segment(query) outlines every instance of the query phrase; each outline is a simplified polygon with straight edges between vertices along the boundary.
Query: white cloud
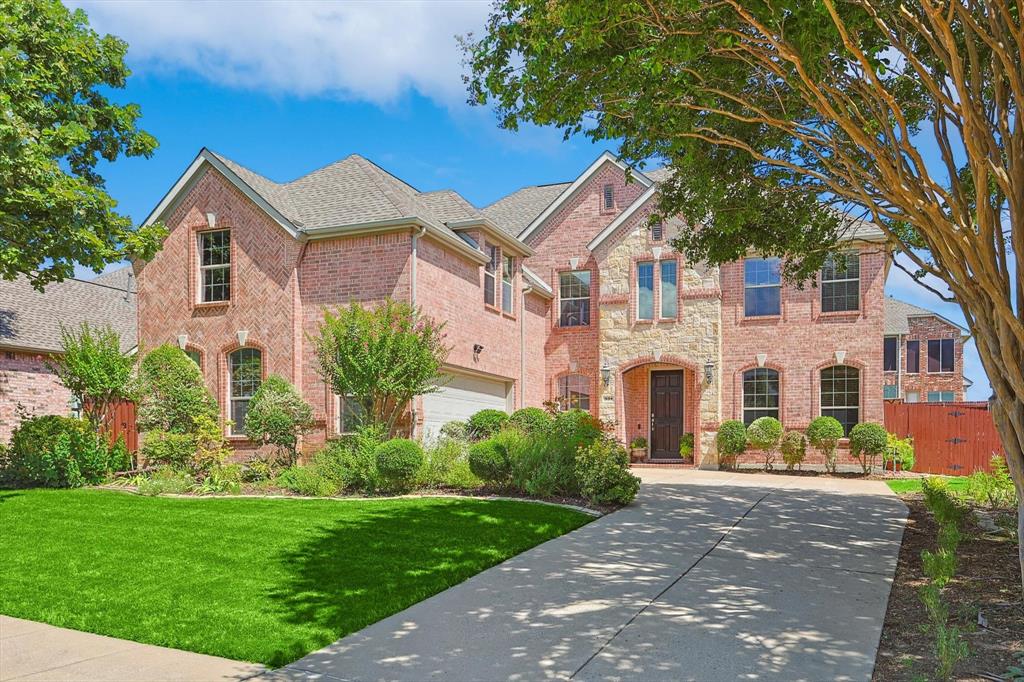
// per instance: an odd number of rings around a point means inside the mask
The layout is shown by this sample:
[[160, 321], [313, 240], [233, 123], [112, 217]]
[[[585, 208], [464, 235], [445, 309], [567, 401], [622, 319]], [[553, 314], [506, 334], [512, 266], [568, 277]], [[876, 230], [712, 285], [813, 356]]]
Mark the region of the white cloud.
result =
[[153, 3], [134, 0], [69, 0], [69, 4], [85, 9], [95, 30], [116, 35], [129, 42], [129, 60], [138, 73], [148, 69], [188, 71], [225, 86], [302, 96], [322, 95], [387, 104], [412, 89], [446, 106], [466, 100], [462, 79], [461, 53], [454, 37], [471, 31], [480, 34], [489, 10], [488, 2], [424, 0], [372, 2], [275, 1], [247, 2], [168, 0]]

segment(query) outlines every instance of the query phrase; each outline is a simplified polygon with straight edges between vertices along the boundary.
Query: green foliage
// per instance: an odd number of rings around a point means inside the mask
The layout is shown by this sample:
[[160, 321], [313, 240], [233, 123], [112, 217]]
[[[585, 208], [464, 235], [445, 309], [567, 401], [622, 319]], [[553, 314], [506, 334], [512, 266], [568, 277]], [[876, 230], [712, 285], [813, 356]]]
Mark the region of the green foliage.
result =
[[76, 332], [61, 326], [61, 353], [52, 355], [45, 363], [80, 404], [83, 412], [95, 431], [99, 431], [103, 417], [112, 404], [130, 397], [130, 383], [134, 366], [134, 358], [121, 352], [119, 335], [110, 327], [94, 327], [84, 322]]
[[942, 547], [937, 552], [923, 551], [921, 555], [924, 574], [940, 589], [944, 587], [956, 572], [956, 554]]
[[123, 434], [110, 446], [108, 462], [108, 467], [111, 472], [120, 472], [129, 470], [132, 465], [131, 455], [128, 449]]
[[915, 462], [915, 455], [913, 441], [910, 437], [902, 439], [890, 432], [887, 436], [886, 449], [884, 455], [884, 462], [887, 467], [893, 462], [898, 462], [902, 470], [909, 471], [913, 469]]
[[557, 441], [561, 442], [563, 446], [574, 452], [581, 446], [588, 446], [603, 436], [602, 423], [587, 411], [576, 409], [571, 409], [558, 413], [555, 417], [550, 437]]
[[693, 461], [695, 441], [694, 434], [689, 432], [683, 434], [680, 440], [680, 455], [683, 460], [689, 462]]
[[192, 491], [194, 484], [193, 478], [185, 472], [166, 466], [157, 469], [146, 476], [139, 477], [137, 485], [138, 492], [143, 495], [152, 496], [163, 494], [185, 494]]
[[945, 480], [937, 477], [930, 477], [922, 480], [922, 490], [927, 508], [932, 512], [940, 526], [950, 525], [957, 527], [961, 525], [967, 513], [965, 508], [961, 505], [950, 491], [948, 485]]
[[470, 446], [468, 454], [470, 471], [476, 476], [491, 485], [504, 486], [508, 484], [511, 476], [511, 463], [509, 454], [505, 446], [495, 438], [475, 442]]
[[274, 482], [280, 487], [291, 491], [301, 496], [316, 497], [328, 497], [337, 494], [338, 490], [336, 484], [326, 477], [319, 468], [306, 466], [292, 466], [281, 471]]
[[441, 438], [464, 440], [469, 439], [469, 426], [466, 421], [458, 420], [454, 420], [445, 423], [440, 429], [439, 434]]
[[727, 469], [735, 467], [737, 457], [746, 450], [747, 444], [746, 425], [740, 420], [724, 420], [720, 426], [716, 438], [716, 446], [718, 451], [720, 466]]
[[5, 482], [17, 485], [35, 485], [51, 487], [77, 487], [101, 482], [110, 470], [110, 450], [100, 437], [92, 431], [88, 423], [82, 420], [52, 415], [24, 419], [13, 433], [10, 447], [5, 459], [3, 472], [0, 476]]
[[757, 450], [761, 450], [765, 459], [765, 471], [771, 470], [777, 452], [783, 436], [783, 428], [781, 422], [773, 417], [760, 417], [752, 422], [747, 429], [747, 436], [748, 444]]
[[494, 409], [485, 409], [477, 412], [470, 417], [468, 421], [468, 432], [470, 436], [475, 439], [486, 439], [498, 433], [505, 425], [509, 423], [510, 417], [507, 413]]
[[0, 44], [3, 48], [0, 131], [4, 151], [0, 155], [0, 279], [13, 279], [18, 273], [27, 275], [37, 287], [73, 276], [77, 263], [99, 272], [105, 266], [134, 256], [147, 259], [159, 249], [165, 230], [159, 225], [134, 229], [129, 217], [115, 213], [116, 202], [107, 194], [96, 164], [113, 162], [121, 155], [149, 157], [157, 145], [155, 138], [135, 126], [141, 112], [137, 104], [111, 102], [110, 92], [124, 87], [129, 71], [123, 60], [128, 45], [113, 36], [100, 37], [90, 27], [82, 9], [71, 11], [61, 3], [44, 0], [9, 0], [0, 5]]
[[241, 492], [241, 485], [243, 477], [243, 466], [237, 463], [229, 464], [222, 463], [209, 469], [199, 483], [193, 488], [195, 492], [202, 494], [215, 494], [222, 493], [237, 494]]
[[471, 489], [480, 485], [480, 479], [472, 473], [469, 463], [468, 452], [468, 444], [462, 439], [440, 438], [424, 450], [424, 464], [417, 476], [417, 486], [429, 488], [444, 488]]
[[889, 435], [881, 425], [872, 423], [858, 423], [850, 431], [850, 453], [859, 460], [865, 474], [870, 473], [874, 467], [875, 459], [885, 453], [887, 447]]
[[809, 443], [820, 451], [824, 457], [826, 470], [833, 473], [837, 470], [836, 452], [839, 440], [843, 438], [845, 434], [841, 423], [833, 417], [827, 416], [820, 416], [811, 421], [806, 432]]
[[939, 664], [936, 672], [939, 679], [950, 679], [957, 663], [968, 656], [969, 650], [967, 643], [958, 627], [941, 624], [936, 627], [936, 640], [935, 649]]
[[422, 448], [418, 442], [407, 439], [397, 438], [382, 442], [376, 449], [375, 454], [377, 471], [388, 489], [397, 492], [404, 492], [411, 489], [418, 473], [424, 464], [424, 456]]
[[301, 436], [313, 426], [312, 408], [302, 398], [294, 386], [280, 376], [270, 374], [260, 385], [250, 402], [245, 418], [245, 431], [249, 438], [257, 442], [261, 441], [275, 446], [281, 454], [285, 464], [291, 466], [298, 460], [298, 444]]
[[382, 426], [391, 434], [399, 417], [405, 413], [411, 400], [416, 396], [436, 392], [439, 388], [437, 381], [440, 369], [450, 350], [444, 343], [443, 324], [439, 324], [407, 304], [389, 299], [375, 308], [366, 308], [355, 302], [332, 313], [327, 311], [316, 336], [311, 338], [317, 362], [317, 370], [334, 394], [348, 396], [361, 406], [363, 413], [371, 424]]
[[573, 448], [570, 441], [554, 438], [547, 434], [537, 434], [522, 436], [515, 432], [504, 432], [496, 438], [502, 443], [509, 454], [512, 470], [512, 487], [529, 495], [541, 497], [577, 497], [581, 491], [576, 469], [577, 450]]
[[629, 472], [629, 455], [622, 446], [610, 439], [602, 438], [579, 450], [576, 461], [576, 473], [580, 482], [581, 493], [590, 503], [600, 505], [626, 505], [633, 501], [639, 491], [640, 479]]
[[371, 494], [380, 486], [376, 460], [376, 449], [384, 441], [385, 435], [382, 427], [362, 426], [353, 433], [331, 442], [314, 457], [314, 465], [341, 490]]
[[999, 508], [1010, 509], [1016, 506], [1017, 502], [1016, 490], [1008, 471], [1005, 459], [998, 455], [991, 457], [992, 474], [981, 470], [972, 473], [968, 478], [965, 493], [968, 498], [979, 504], [983, 504], [993, 508]]
[[648, 442], [646, 438], [637, 436], [630, 443], [630, 449], [646, 449], [648, 445]]
[[515, 411], [509, 418], [509, 425], [517, 428], [528, 434], [548, 431], [552, 424], [552, 417], [544, 409], [536, 407], [526, 407]]
[[215, 420], [219, 418], [219, 409], [213, 396], [206, 387], [199, 367], [179, 347], [164, 344], [147, 353], [140, 363], [136, 392], [139, 396], [137, 417], [138, 427], [141, 431], [163, 431], [181, 434], [190, 434], [196, 431], [195, 420], [204, 415]]
[[801, 466], [806, 456], [807, 439], [800, 431], [788, 431], [784, 435], [780, 444], [780, 451], [787, 470], [792, 470]]
[[258, 456], [254, 456], [246, 462], [242, 470], [242, 479], [247, 482], [254, 483], [260, 483], [269, 481], [275, 477], [275, 467], [272, 461], [263, 457]]
[[185, 471], [191, 467], [196, 448], [196, 443], [194, 435], [156, 430], [146, 432], [143, 436], [140, 452], [141, 458], [146, 465], [163, 465], [181, 471]]

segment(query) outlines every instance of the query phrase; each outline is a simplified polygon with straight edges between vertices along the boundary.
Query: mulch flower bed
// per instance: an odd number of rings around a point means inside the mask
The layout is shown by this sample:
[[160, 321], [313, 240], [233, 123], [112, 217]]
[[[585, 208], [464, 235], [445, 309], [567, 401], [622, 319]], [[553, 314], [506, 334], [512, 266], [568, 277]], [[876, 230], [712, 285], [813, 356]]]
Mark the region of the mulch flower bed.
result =
[[[952, 678], [959, 680], [1001, 680], [1010, 666], [1019, 665], [1024, 654], [1024, 603], [1021, 592], [1020, 568], [1016, 542], [1006, 534], [988, 535], [979, 530], [972, 513], [968, 518], [957, 554], [956, 576], [944, 590], [943, 597], [949, 607], [952, 623], [960, 628], [969, 646], [969, 655], [957, 665]], [[873, 677], [876, 682], [933, 679], [936, 666], [933, 634], [924, 627], [927, 620], [925, 609], [918, 595], [918, 588], [925, 583], [920, 556], [923, 549], [936, 550], [937, 525], [920, 496], [903, 496], [910, 511], [890, 597]], [[1016, 527], [1015, 514], [991, 513], [1001, 527]]]

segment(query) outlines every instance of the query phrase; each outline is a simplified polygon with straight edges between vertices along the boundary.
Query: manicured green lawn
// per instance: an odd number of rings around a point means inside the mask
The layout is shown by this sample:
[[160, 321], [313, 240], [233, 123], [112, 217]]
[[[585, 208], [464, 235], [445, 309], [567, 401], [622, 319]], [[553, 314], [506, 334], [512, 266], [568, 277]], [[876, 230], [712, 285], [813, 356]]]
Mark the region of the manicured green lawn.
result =
[[417, 602], [533, 546], [586, 524], [592, 517], [568, 509], [524, 502], [436, 498], [361, 501], [149, 498], [99, 490], [24, 490], [0, 492], [0, 613], [136, 641], [279, 666]]
[[[887, 484], [895, 493], [899, 494], [920, 493], [922, 489], [921, 478], [909, 478], [907, 479], [898, 479], [888, 480]], [[966, 487], [967, 481], [967, 477], [945, 477], [947, 484], [952, 492], [960, 492]]]

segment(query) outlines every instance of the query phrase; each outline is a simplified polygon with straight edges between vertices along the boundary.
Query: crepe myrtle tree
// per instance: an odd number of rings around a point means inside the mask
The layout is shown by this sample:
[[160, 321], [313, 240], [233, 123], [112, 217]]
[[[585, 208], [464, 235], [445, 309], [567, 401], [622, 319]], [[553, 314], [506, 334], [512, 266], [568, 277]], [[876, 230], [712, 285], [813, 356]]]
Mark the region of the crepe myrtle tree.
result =
[[394, 433], [396, 424], [415, 396], [436, 392], [440, 385], [440, 370], [450, 350], [444, 343], [444, 324], [435, 321], [407, 303], [386, 299], [376, 307], [365, 307], [355, 302], [334, 312], [326, 311], [316, 336], [311, 337], [317, 360], [317, 371], [334, 393], [356, 403], [363, 419], [372, 425], [384, 427], [389, 435]]
[[659, 209], [651, 220], [678, 215], [686, 222], [673, 245], [691, 259], [716, 265], [738, 259], [751, 250], [784, 258], [784, 276], [798, 283], [811, 281], [851, 227], [846, 215], [870, 219], [883, 231], [893, 263], [937, 294], [960, 304], [994, 391], [993, 411], [1021, 503], [1018, 526], [1024, 536], [1024, 225], [1024, 69], [1024, 26], [1017, 1], [780, 0], [638, 0], [615, 3], [578, 3], [565, 0], [497, 0], [482, 37], [463, 37], [471, 102], [494, 105], [502, 127], [515, 129], [524, 121], [620, 143], [621, 156], [639, 167], [655, 158], [675, 171], [661, 186]]

